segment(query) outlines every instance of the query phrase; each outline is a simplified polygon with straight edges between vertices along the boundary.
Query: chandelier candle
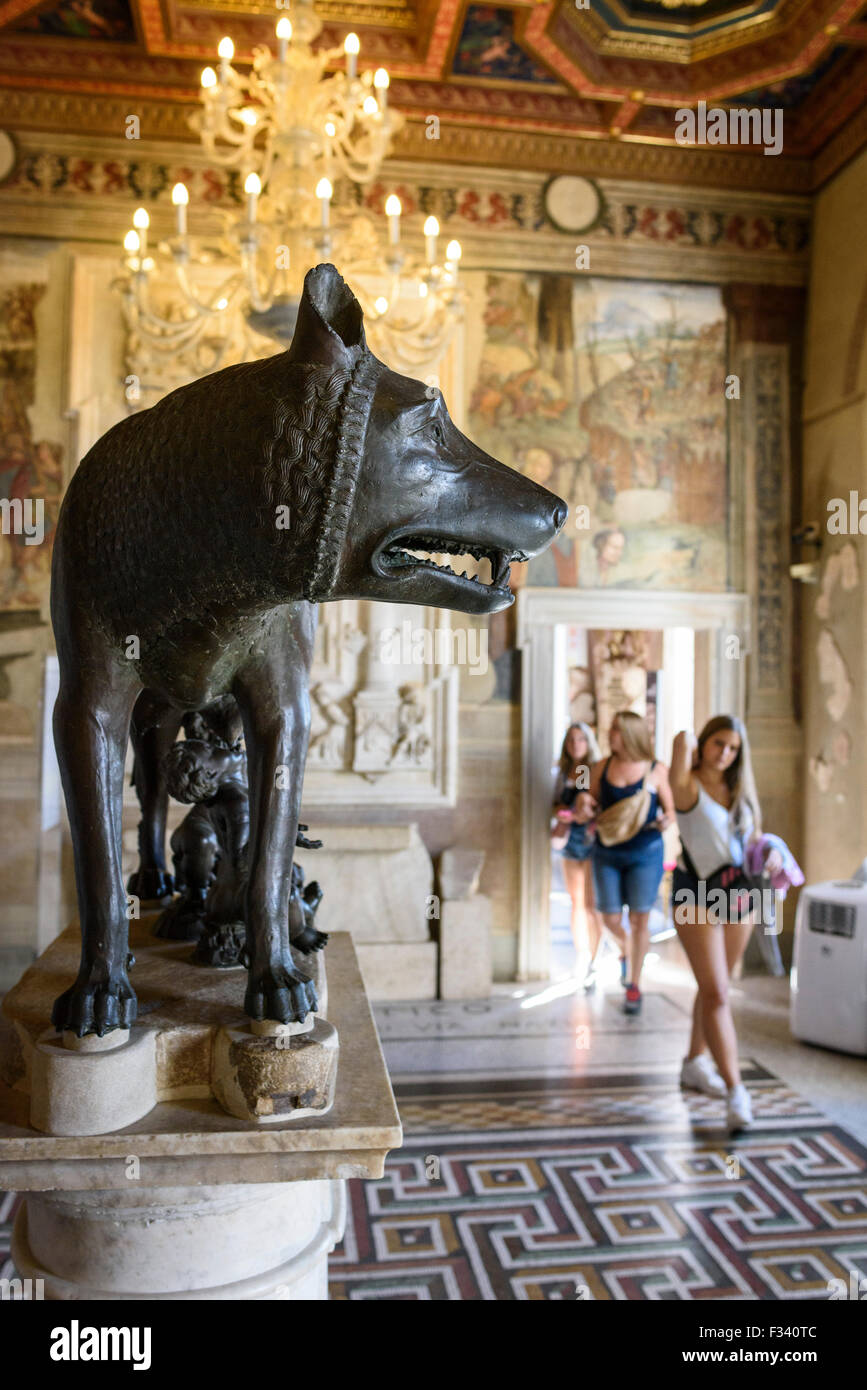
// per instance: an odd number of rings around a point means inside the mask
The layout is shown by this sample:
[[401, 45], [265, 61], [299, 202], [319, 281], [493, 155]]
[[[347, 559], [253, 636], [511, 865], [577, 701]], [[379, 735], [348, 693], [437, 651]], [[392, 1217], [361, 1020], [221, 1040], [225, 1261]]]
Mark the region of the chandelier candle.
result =
[[398, 246], [400, 238], [400, 219], [402, 208], [400, 200], [396, 195], [392, 194], [386, 199], [385, 210], [389, 227], [389, 241], [392, 246]]
[[255, 172], [250, 172], [245, 181], [244, 188], [248, 198], [247, 211], [247, 220], [251, 227], [256, 223], [257, 201], [262, 189], [260, 178]]
[[426, 258], [428, 264], [433, 265], [436, 261], [436, 253], [437, 239], [439, 232], [439, 224], [437, 218], [432, 215], [426, 219], [423, 230], [425, 238]]
[[187, 234], [187, 207], [189, 200], [188, 191], [183, 183], [178, 183], [172, 189], [172, 202], [176, 210], [176, 225], [178, 238], [184, 238]]
[[323, 230], [327, 230], [329, 226], [330, 202], [333, 192], [333, 188], [331, 182], [326, 178], [321, 178], [317, 184], [316, 189], [316, 196], [320, 199], [321, 207], [321, 226]]
[[389, 76], [387, 71], [383, 68], [378, 68], [374, 75], [374, 86], [378, 95], [380, 107], [384, 114], [387, 109], [387, 96], [389, 84]]
[[127, 263], [133, 274], [141, 269], [140, 240], [139, 234], [134, 230], [130, 230], [126, 235], [123, 243], [124, 249], [128, 254], [128, 259]]
[[138, 233], [140, 256], [143, 262], [147, 249], [147, 230], [149, 226], [149, 216], [145, 208], [141, 207], [135, 210], [133, 220], [133, 224]]
[[346, 36], [344, 43], [344, 50], [346, 57], [346, 66], [347, 78], [351, 83], [355, 80], [357, 72], [357, 60], [360, 49], [360, 42], [358, 37], [355, 33], [351, 33]]
[[234, 44], [230, 37], [223, 37], [218, 46], [218, 55], [220, 59], [220, 71], [219, 76], [220, 84], [224, 86], [227, 82], [229, 73], [231, 60], [234, 55]]
[[276, 36], [278, 40], [278, 57], [281, 64], [286, 62], [288, 54], [288, 43], [292, 36], [292, 25], [288, 17], [283, 17], [278, 22], [276, 29]]

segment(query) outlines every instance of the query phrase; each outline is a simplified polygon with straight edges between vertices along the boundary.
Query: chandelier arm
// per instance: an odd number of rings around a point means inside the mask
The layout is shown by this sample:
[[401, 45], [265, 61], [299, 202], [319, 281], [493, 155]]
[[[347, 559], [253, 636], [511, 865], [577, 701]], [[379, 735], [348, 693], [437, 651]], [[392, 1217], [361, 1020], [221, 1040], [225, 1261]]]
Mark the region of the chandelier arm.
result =
[[236, 273], [232, 273], [214, 294], [220, 299], [226, 299], [227, 303], [221, 308], [202, 303], [195, 294], [189, 280], [185, 267], [179, 262], [175, 261], [175, 271], [179, 286], [187, 302], [202, 316], [219, 317], [230, 307], [232, 299], [236, 296], [242, 285], [242, 278]]
[[223, 168], [232, 168], [242, 163], [240, 150], [234, 149], [226, 153], [220, 151], [216, 145], [210, 145], [204, 138], [202, 142], [206, 153], [211, 161]]
[[420, 338], [416, 334], [403, 331], [396, 332], [385, 325], [375, 325], [371, 334], [374, 344], [383, 343], [396, 366], [417, 372], [444, 353], [454, 336], [458, 323], [443, 324], [435, 338], [426, 337]]
[[267, 312], [273, 302], [273, 295], [277, 274], [276, 264], [268, 278], [267, 288], [263, 297], [260, 293], [255, 253], [242, 245], [242, 266], [245, 272], [250, 302], [255, 312], [260, 313]]
[[[176, 325], [148, 313], [139, 311], [137, 325], [147, 334], [149, 346], [165, 354], [176, 351], [202, 330], [205, 320], [200, 318], [186, 320]], [[159, 331], [147, 331], [150, 323]]]
[[338, 142], [335, 136], [332, 144], [336, 144], [334, 155], [342, 173], [354, 182], [359, 183], [368, 183], [375, 177], [379, 170], [384, 154], [377, 152], [373, 152], [366, 158], [354, 150], [348, 149], [348, 141]]
[[177, 357], [180, 351], [185, 351], [200, 338], [205, 326], [205, 319], [194, 319], [186, 322], [183, 326], [184, 332], [174, 336], [166, 335], [157, 337], [152, 335], [148, 335], [148, 351], [166, 359]]

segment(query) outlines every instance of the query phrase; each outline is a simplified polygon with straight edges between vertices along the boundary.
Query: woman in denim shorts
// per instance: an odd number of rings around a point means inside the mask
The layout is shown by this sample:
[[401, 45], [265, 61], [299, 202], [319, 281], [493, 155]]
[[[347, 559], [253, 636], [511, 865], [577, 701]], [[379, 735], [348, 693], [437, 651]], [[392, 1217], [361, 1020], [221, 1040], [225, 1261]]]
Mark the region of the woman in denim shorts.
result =
[[562, 744], [554, 793], [552, 811], [563, 821], [570, 817], [569, 838], [562, 850], [564, 880], [571, 902], [571, 930], [578, 960], [578, 974], [582, 976], [584, 990], [589, 991], [595, 987], [595, 960], [602, 934], [602, 928], [594, 905], [592, 871], [590, 860], [594, 843], [593, 831], [588, 827], [589, 815], [585, 815], [580, 823], [576, 816], [575, 804], [580, 791], [589, 787], [591, 765], [599, 758], [599, 748], [592, 730], [585, 723], [575, 722], [568, 728]]
[[[597, 839], [592, 858], [596, 904], [605, 924], [621, 945], [623, 957], [621, 971], [626, 990], [624, 1012], [637, 1015], [641, 1008], [640, 976], [649, 941], [649, 914], [656, 901], [663, 872], [663, 829], [673, 820], [674, 808], [667, 767], [653, 759], [650, 732], [644, 719], [631, 711], [620, 711], [614, 717], [609, 736], [611, 756], [592, 768], [589, 792], [594, 811], [601, 812], [617, 802], [640, 793], [645, 777], [651, 794], [646, 818], [640, 829], [627, 840], [607, 847]], [[621, 921], [623, 906], [629, 909], [630, 932], [628, 940]]]

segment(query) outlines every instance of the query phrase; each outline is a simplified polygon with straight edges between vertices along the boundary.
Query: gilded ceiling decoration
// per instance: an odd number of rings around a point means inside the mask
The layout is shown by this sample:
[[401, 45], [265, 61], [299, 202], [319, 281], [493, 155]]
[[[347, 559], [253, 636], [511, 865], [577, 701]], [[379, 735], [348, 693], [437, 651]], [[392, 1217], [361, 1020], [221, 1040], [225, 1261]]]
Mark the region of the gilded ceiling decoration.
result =
[[[392, 80], [390, 99], [407, 119], [395, 153], [406, 158], [583, 171], [593, 141], [592, 165], [647, 178], [796, 191], [826, 179], [864, 144], [867, 89], [867, 0], [517, 0], [492, 6], [449, 0], [325, 0], [315, 7], [325, 23], [320, 43], [336, 47], [351, 28], [360, 34], [364, 64], [388, 67]], [[230, 33], [240, 62], [251, 60], [254, 46], [274, 43], [275, 22], [290, 6], [254, 0], [0, 0], [0, 106], [8, 129], [65, 130], [111, 135], [121, 110], [142, 113], [142, 138], [191, 140], [187, 117], [198, 107], [199, 73], [214, 60], [218, 39]], [[785, 114], [782, 153], [768, 159], [757, 144], [721, 142], [698, 151], [678, 143], [678, 112], [703, 102], [709, 107], [779, 109]], [[432, 114], [440, 119], [441, 139], [425, 139], [425, 121]]]

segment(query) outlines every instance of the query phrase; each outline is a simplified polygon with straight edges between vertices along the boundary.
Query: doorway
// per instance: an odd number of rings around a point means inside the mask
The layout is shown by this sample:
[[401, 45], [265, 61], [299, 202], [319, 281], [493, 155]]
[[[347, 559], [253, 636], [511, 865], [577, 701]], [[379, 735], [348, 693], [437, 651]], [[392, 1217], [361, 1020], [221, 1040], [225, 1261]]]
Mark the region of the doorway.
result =
[[[620, 629], [596, 631], [578, 623], [557, 625], [554, 631], [554, 659], [552, 772], [559, 765], [566, 731], [576, 723], [585, 727], [594, 741], [588, 751], [588, 761], [609, 755], [609, 731], [614, 714], [626, 709], [646, 719], [656, 760], [667, 762], [677, 729], [701, 727], [709, 713], [702, 708], [708, 691], [700, 686], [696, 702], [695, 662], [696, 632], [688, 626], [653, 630]], [[578, 866], [565, 862], [561, 852], [552, 849], [550, 864], [551, 975], [554, 981], [585, 973], [589, 963], [588, 921], [581, 908], [586, 893], [584, 877], [592, 881], [592, 863], [588, 859]], [[670, 912], [671, 878], [678, 849], [676, 827], [669, 827], [664, 834], [665, 870], [650, 920], [651, 949], [675, 934]], [[619, 955], [606, 932], [594, 966], [602, 976], [619, 966]], [[570, 880], [579, 905], [576, 916], [569, 890]]]
[[[629, 695], [652, 713], [656, 756], [668, 762], [674, 732], [685, 726], [699, 727], [711, 714], [724, 711], [743, 717], [749, 640], [749, 609], [747, 596], [612, 590], [526, 588], [518, 594], [518, 641], [522, 654], [522, 784], [521, 891], [518, 954], [518, 979], [549, 979], [552, 960], [551, 905], [552, 882], [549, 825], [553, 781], [552, 770], [572, 709], [588, 708], [587, 696], [592, 695], [604, 754], [611, 713], [629, 705]], [[610, 655], [612, 639], [614, 658], [599, 689], [583, 675]], [[576, 670], [570, 692], [570, 644]], [[632, 634], [623, 655], [624, 633]], [[644, 671], [643, 689], [637, 673]], [[636, 661], [636, 642], [642, 648]]]

